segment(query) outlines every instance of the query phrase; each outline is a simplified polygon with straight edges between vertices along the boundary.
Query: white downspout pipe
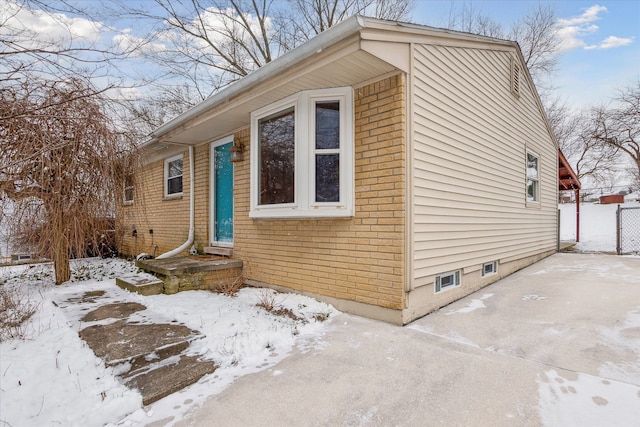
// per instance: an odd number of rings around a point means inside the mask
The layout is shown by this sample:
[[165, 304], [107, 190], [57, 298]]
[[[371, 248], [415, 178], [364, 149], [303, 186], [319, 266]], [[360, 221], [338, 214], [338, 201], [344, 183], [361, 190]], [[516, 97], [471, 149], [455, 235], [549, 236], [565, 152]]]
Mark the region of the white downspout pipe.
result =
[[190, 223], [187, 241], [177, 248], [159, 255], [156, 259], [168, 258], [177, 255], [186, 250], [193, 244], [194, 239], [194, 235], [195, 197], [194, 160], [194, 153], [193, 146], [189, 146], [189, 157], [190, 177], [189, 175], [190, 183], [190, 202], [189, 206], [190, 210]]

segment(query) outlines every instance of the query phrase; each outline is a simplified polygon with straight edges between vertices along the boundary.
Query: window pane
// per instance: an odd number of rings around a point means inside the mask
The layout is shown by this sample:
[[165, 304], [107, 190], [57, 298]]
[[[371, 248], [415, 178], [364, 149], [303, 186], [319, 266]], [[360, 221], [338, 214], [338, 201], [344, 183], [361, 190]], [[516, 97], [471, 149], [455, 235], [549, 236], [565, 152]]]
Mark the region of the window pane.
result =
[[167, 194], [173, 194], [182, 193], [182, 176], [178, 176], [180, 177], [175, 177], [167, 179]]
[[537, 157], [533, 155], [528, 153], [527, 156], [527, 178], [534, 179], [538, 179], [538, 159]]
[[259, 120], [258, 125], [260, 176], [259, 196], [261, 205], [289, 203], [294, 203], [295, 155], [295, 115], [293, 107], [276, 114]]
[[316, 155], [316, 202], [340, 202], [340, 181], [339, 158], [339, 154], [334, 154], [330, 155]]
[[325, 102], [321, 103], [316, 103], [316, 149], [336, 149], [340, 148], [340, 143], [339, 139], [340, 131], [340, 119], [339, 102]]
[[134, 195], [134, 191], [133, 187], [126, 187], [124, 191], [124, 200], [127, 201], [133, 201]]
[[538, 181], [531, 180], [527, 180], [527, 200], [530, 201], [537, 201], [538, 185]]
[[183, 172], [183, 163], [182, 159], [178, 159], [170, 162], [169, 161], [168, 170], [168, 177], [172, 177], [181, 176]]

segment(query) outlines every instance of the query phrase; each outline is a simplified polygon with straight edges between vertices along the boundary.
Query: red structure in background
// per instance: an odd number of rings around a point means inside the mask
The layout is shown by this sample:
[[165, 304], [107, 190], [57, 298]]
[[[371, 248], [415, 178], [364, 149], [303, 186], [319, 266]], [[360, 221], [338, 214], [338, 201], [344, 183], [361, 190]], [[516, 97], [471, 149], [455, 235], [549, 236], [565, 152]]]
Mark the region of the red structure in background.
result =
[[600, 196], [600, 204], [623, 204], [624, 202], [624, 195], [621, 195], [617, 194], [619, 195], [614, 195]]
[[580, 242], [580, 195], [581, 183], [562, 152], [558, 148], [558, 174], [559, 190], [564, 191], [571, 190], [575, 192], [576, 208], [576, 242]]

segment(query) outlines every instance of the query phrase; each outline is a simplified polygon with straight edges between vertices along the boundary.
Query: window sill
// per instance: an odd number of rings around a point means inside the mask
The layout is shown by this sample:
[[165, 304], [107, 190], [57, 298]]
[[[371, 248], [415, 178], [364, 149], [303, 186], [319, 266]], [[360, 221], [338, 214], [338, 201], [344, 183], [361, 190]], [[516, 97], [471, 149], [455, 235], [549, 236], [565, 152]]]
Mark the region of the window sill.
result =
[[131, 200], [129, 201], [123, 201], [123, 206], [132, 206], [134, 203], [135, 202]]
[[177, 194], [167, 195], [163, 197], [162, 201], [178, 200], [182, 199], [183, 195], [183, 193], [181, 193]]
[[526, 208], [536, 209], [540, 209], [541, 207], [541, 205], [539, 201], [526, 201], [525, 204]]
[[354, 213], [352, 209], [342, 208], [322, 208], [307, 210], [280, 208], [264, 208], [262, 209], [255, 209], [250, 211], [249, 216], [251, 218], [264, 219], [320, 219], [343, 218], [354, 218]]

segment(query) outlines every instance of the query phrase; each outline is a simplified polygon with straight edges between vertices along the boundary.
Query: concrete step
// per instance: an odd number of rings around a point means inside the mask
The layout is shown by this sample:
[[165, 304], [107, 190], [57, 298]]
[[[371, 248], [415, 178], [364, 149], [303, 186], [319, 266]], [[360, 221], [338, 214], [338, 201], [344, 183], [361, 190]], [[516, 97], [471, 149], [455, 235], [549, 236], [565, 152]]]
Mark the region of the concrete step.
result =
[[116, 278], [116, 285], [123, 289], [143, 295], [147, 296], [150, 295], [155, 295], [163, 293], [164, 287], [163, 281], [147, 273], [130, 273]]

